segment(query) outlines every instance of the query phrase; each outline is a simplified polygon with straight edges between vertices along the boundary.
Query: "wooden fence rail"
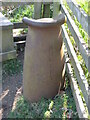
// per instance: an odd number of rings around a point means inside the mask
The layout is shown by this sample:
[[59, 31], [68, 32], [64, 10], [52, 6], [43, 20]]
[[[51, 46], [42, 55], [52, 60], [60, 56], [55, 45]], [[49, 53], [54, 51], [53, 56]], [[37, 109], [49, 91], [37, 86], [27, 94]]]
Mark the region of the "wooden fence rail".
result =
[[13, 24], [13, 28], [16, 29], [23, 28], [27, 28], [28, 26], [22, 22], [14, 22]]
[[81, 24], [84, 30], [88, 33], [89, 32], [88, 29], [88, 25], [89, 27], [88, 22], [88, 15], [84, 12], [85, 11], [81, 9], [73, 0], [68, 0], [70, 1], [67, 0], [67, 2], [70, 8], [73, 13], [77, 18], [77, 19]]
[[[89, 86], [86, 79], [83, 71], [78, 60], [75, 52], [72, 45], [68, 35], [67, 31], [66, 31], [64, 26], [62, 26], [62, 34], [65, 45], [67, 49], [67, 51], [71, 60], [72, 65], [74, 69], [75, 74], [79, 85], [84, 97], [88, 110], [88, 111], [90, 115], [90, 108], [89, 104], [90, 98], [89, 90]], [[69, 14], [69, 13], [65, 7], [65, 6], [61, 1], [61, 12], [65, 14], [67, 18], [67, 24], [74, 39], [78, 47], [79, 51], [81, 54], [84, 60], [89, 72], [90, 72], [90, 49], [89, 51], [88, 47], [84, 41], [80, 33], [79, 32], [78, 27], [77, 27]], [[84, 114], [85, 116], [85, 111], [83, 112], [82, 110], [86, 110], [84, 109], [80, 110], [82, 109], [79, 107], [81, 107], [80, 102], [82, 101], [78, 101], [78, 96], [79, 98], [78, 94], [74, 93], [75, 92], [74, 79], [72, 78], [71, 77], [69, 73], [71, 68], [69, 63], [69, 66], [67, 63], [67, 70], [69, 77], [71, 81], [71, 88], [74, 89], [74, 92], [73, 92], [76, 103], [76, 106], [78, 106], [77, 110], [80, 118], [83, 118]], [[84, 103], [82, 106], [84, 107]]]
[[67, 17], [67, 23], [70, 30], [75, 41], [82, 56], [85, 61], [87, 67], [89, 72], [90, 72], [90, 66], [89, 68], [90, 60], [90, 49], [89, 51], [88, 47], [84, 41], [80, 33], [78, 28], [75, 24], [74, 20], [72, 20], [70, 15], [69, 14], [69, 13], [63, 4], [62, 3], [61, 10]]
[[[69, 79], [72, 91], [76, 104], [76, 107], [78, 112], [79, 118], [87, 118], [87, 114], [85, 112], [85, 108], [81, 97], [79, 88], [78, 87], [77, 81], [76, 81], [74, 76], [73, 75], [73, 71], [70, 63], [69, 62], [66, 62], [66, 70], [68, 74], [68, 79]], [[69, 59], [67, 54], [68, 52], [67, 50], [65, 53], [65, 57], [66, 61], [68, 61], [68, 59]], [[63, 25], [63, 27], [64, 27], [64, 26]]]
[[69, 38], [64, 26], [62, 28], [62, 33], [63, 39], [67, 48], [68, 53], [71, 60], [72, 64], [74, 68], [75, 73], [80, 87], [82, 91], [83, 95], [85, 99], [85, 101], [87, 105], [88, 108], [88, 84], [82, 69], [78, 60], [75, 52]]
[[[72, 74], [73, 70], [72, 72], [71, 64], [70, 63], [66, 63], [66, 68], [68, 75], [68, 76], [70, 80], [71, 86], [75, 100], [78, 113], [80, 118], [87, 118], [87, 115], [85, 111], [85, 107], [82, 99], [80, 95], [80, 91], [78, 87], [79, 84], [79, 86], [83, 94], [88, 110], [89, 114], [90, 112], [90, 108], [89, 104], [90, 100], [89, 86], [86, 79], [83, 71], [81, 67], [76, 54], [74, 50], [70, 40], [67, 32], [63, 24], [62, 29], [62, 34], [63, 38], [67, 51], [68, 54], [70, 58], [77, 80], [77, 82], [74, 78]], [[60, 10], [60, 5], [61, 7], [61, 12], [65, 14], [67, 18], [67, 24], [76, 43], [79, 51], [81, 54], [85, 62], [87, 68], [90, 73], [90, 49], [89, 51], [88, 47], [84, 41], [77, 27], [69, 14], [69, 13], [62, 2], [55, 2], [55, 0], [52, 1], [48, 3], [44, 2], [44, 1], [40, 3], [41, 2], [37, 3], [39, 2], [34, 3], [33, 1], [31, 2], [30, 3], [30, 4], [34, 4], [34, 18], [36, 19], [40, 18], [41, 8], [42, 10], [42, 4], [44, 4], [44, 8], [43, 15], [41, 16], [46, 17], [50, 17], [50, 4], [54, 3], [53, 4], [53, 17], [57, 16], [59, 14]], [[80, 9], [72, 0], [69, 0], [68, 4], [70, 8], [77, 18], [78, 20], [81, 24], [84, 30], [88, 33], [88, 19], [86, 14], [81, 10]], [[13, 29], [26, 28], [27, 28], [27, 25], [22, 22], [17, 22], [19, 23], [13, 23]], [[8, 5], [12, 5], [12, 3], [8, 3]], [[24, 37], [22, 39], [24, 38], [25, 40], [26, 36], [25, 34]], [[4, 6], [7, 4], [3, 3]], [[66, 56], [65, 58], [67, 59], [67, 56], [65, 55]], [[20, 4], [24, 4], [26, 3], [22, 3]], [[25, 43], [25, 41], [22, 42]], [[15, 4], [17, 5], [16, 2]], [[14, 38], [16, 39], [15, 36]], [[78, 84], [77, 83], [78, 81]]]
[[22, 5], [20, 6], [24, 5], [28, 5], [36, 3], [40, 3], [48, 5], [46, 4], [52, 4], [53, 2], [53, 0], [48, 0], [50, 1], [46, 0], [41, 0], [43, 2], [40, 2], [40, 0], [22, 0], [20, 2], [17, 0], [11, 0], [13, 1], [9, 0], [8, 1], [6, 0], [2, 0], [1, 2], [0, 0], [0, 5], [5, 7], [6, 6], [17, 6]]

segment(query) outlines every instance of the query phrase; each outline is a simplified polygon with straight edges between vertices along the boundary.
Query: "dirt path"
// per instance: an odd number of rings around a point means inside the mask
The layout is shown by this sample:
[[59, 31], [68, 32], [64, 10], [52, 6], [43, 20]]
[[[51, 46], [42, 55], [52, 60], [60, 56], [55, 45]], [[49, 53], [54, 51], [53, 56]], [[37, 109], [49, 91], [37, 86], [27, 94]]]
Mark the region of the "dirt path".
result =
[[[14, 109], [17, 101], [20, 96], [21, 96], [22, 92], [22, 84], [23, 74], [22, 73], [18, 73], [18, 74], [11, 76], [7, 76], [3, 78], [5, 79], [1, 81], [3, 81], [2, 84], [2, 96], [1, 94], [0, 98], [2, 101], [2, 108], [0, 112], [1, 112], [3, 118], [7, 118], [7, 117], [10, 112], [10, 111]], [[21, 62], [23, 66], [23, 54], [19, 54], [18, 58]]]

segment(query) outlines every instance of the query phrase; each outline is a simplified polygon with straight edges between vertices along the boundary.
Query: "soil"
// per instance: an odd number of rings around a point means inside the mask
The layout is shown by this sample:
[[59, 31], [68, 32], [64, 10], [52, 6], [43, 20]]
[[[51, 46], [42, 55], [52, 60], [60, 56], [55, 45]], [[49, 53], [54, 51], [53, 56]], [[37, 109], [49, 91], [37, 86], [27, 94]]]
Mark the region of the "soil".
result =
[[[2, 102], [2, 109], [0, 111], [1, 116], [0, 114], [1, 117], [2, 115], [2, 118], [7, 118], [10, 112], [10, 111], [15, 109], [16, 103], [18, 99], [22, 94], [22, 84], [23, 74], [21, 73], [17, 73], [19, 74], [14, 74], [13, 76], [9, 76], [9, 75], [4, 77], [2, 81], [2, 93], [0, 97], [0, 99]], [[21, 62], [23, 66], [23, 60], [24, 56], [22, 51], [22, 53], [20, 52], [17, 57], [17, 60], [18, 58]]]

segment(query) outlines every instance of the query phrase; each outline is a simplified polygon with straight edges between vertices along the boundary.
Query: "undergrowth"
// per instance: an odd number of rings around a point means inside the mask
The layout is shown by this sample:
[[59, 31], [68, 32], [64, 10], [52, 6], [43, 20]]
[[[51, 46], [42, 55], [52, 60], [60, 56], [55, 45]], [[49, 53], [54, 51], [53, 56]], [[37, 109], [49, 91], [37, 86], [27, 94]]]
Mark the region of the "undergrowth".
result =
[[7, 60], [9, 61], [4, 61], [2, 64], [2, 71], [3, 77], [8, 75], [13, 76], [11, 75], [17, 74], [21, 72], [22, 72], [22, 66], [21, 61], [15, 58], [16, 59]]
[[82, 25], [80, 24], [75, 16], [67, 4], [66, 2], [65, 5], [65, 6], [71, 16], [71, 17], [74, 21], [78, 28], [80, 33], [81, 33], [82, 36], [87, 45], [88, 45], [88, 35], [84, 30], [82, 27]]
[[89, 9], [90, 1], [88, 0], [76, 0], [76, 1], [83, 10], [89, 15], [90, 15], [90, 13]]
[[[79, 51], [74, 39], [69, 29], [67, 24], [65, 24], [65, 27], [67, 31], [69, 37], [73, 46], [76, 53], [77, 57], [84, 72], [84, 73], [90, 87], [90, 73], [89, 73], [84, 60], [82, 57], [82, 56]], [[71, 17], [74, 21], [77, 26], [78, 26], [79, 30], [79, 31], [81, 34], [85, 42], [88, 43], [88, 35], [87, 34], [83, 29], [81, 25], [77, 20], [70, 9], [66, 2], [65, 1], [65, 6], [67, 9]]]
[[39, 102], [35, 103], [37, 102], [33, 103], [30, 103], [25, 100], [23, 96], [21, 97], [17, 103], [16, 107], [14, 111], [11, 111], [11, 112], [8, 117], [9, 118], [35, 118], [33, 119], [38, 118], [43, 118], [41, 119], [51, 118], [63, 118], [61, 119], [68, 118], [78, 119], [78, 112], [77, 114], [75, 103], [73, 97], [72, 92], [69, 85], [68, 80], [66, 80], [66, 88], [65, 92], [59, 95], [57, 95], [53, 98], [52, 99], [48, 99], [42, 98]]
[[[65, 24], [65, 27], [67, 31], [69, 37], [74, 49], [78, 59], [82, 68], [84, 73], [90, 87], [90, 73], [89, 73], [84, 60], [82, 57], [82, 56], [79, 51], [74, 39], [67, 24]], [[80, 32], [83, 38], [86, 43], [88, 42], [88, 36], [86, 32], [84, 31], [81, 25], [77, 20], [76, 17], [75, 17], [67, 4], [68, 3], [65, 3], [65, 7], [66, 7], [69, 13], [70, 14], [72, 19], [73, 19], [75, 23], [78, 27], [79, 28], [79, 32]], [[85, 107], [87, 113], [88, 113], [87, 106], [86, 108], [86, 103], [81, 90], [79, 85], [78, 82], [77, 82], [79, 90], [80, 90], [80, 94]], [[72, 65], [73, 71], [73, 75], [75, 76], [76, 82], [77, 80], [73, 66]], [[83, 30], [83, 33], [82, 31]], [[90, 116], [89, 117], [90, 119]]]

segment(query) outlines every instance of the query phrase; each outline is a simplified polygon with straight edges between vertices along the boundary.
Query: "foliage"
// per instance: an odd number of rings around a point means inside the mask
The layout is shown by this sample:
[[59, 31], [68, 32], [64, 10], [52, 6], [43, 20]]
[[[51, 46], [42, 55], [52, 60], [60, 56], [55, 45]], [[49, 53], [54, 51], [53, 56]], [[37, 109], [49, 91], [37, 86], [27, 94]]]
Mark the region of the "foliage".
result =
[[[65, 25], [66, 29], [72, 44], [77, 55], [77, 57], [84, 72], [86, 78], [89, 84], [90, 87], [90, 73], [89, 73], [84, 60], [83, 59], [79, 51], [74, 39], [72, 36], [72, 35], [66, 23]], [[87, 34], [83, 29], [81, 25], [77, 20], [75, 17], [67, 4], [66, 2], [65, 5], [65, 6], [67, 9], [72, 18], [78, 27], [79, 28], [79, 32], [80, 32], [82, 37], [87, 44], [88, 42], [88, 35]]]
[[[22, 21], [23, 16], [24, 17], [33, 18], [34, 16], [34, 5], [22, 5], [24, 6], [20, 6], [16, 8], [14, 6], [10, 7], [7, 7], [3, 8], [2, 12], [7, 18], [8, 16], [8, 19], [12, 22], [18, 22]], [[52, 17], [53, 11], [53, 4], [51, 4], [50, 7], [50, 17]], [[42, 19], [43, 11], [43, 6], [42, 4], [40, 16]]]
[[34, 6], [32, 5], [23, 5], [25, 6], [21, 6], [14, 11], [13, 12], [9, 17], [9, 18], [11, 22], [15, 22], [22, 21], [23, 16], [24, 17], [27, 17], [32, 18], [34, 13]]
[[[88, 82], [88, 83], [90, 87], [90, 73], [89, 73], [87, 68], [85, 64], [85, 62], [82, 57], [75, 42], [74, 38], [73, 38], [71, 33], [69, 29], [67, 24], [65, 24], [65, 29], [66, 27], [67, 32], [72, 44], [75, 51], [78, 59], [83, 70], [86, 78]], [[79, 31], [84, 39], [85, 41], [85, 37], [86, 38], [88, 42], [88, 38], [87, 33], [85, 33], [85, 32], [82, 28], [81, 24], [76, 20], [78, 19], [75, 19], [75, 17], [67, 4], [66, 2], [65, 5], [69, 13], [76, 24], [78, 26], [79, 30]], [[80, 88], [79, 85], [78, 85], [80, 92], [81, 97], [83, 101], [86, 111], [88, 114], [87, 109], [86, 105], [85, 100], [82, 93]], [[77, 79], [75, 75], [74, 68], [73, 71], [76, 81]], [[83, 34], [82, 33], [81, 29], [82, 29], [85, 34]], [[73, 68], [73, 67], [72, 66], [72, 68]], [[90, 116], [89, 115], [89, 117], [90, 117]]]
[[67, 9], [72, 18], [77, 26], [79, 30], [79, 31], [81, 34], [85, 42], [88, 44], [88, 34], [83, 30], [82, 25], [78, 22], [77, 18], [76, 18], [71, 10], [67, 4], [66, 2], [65, 6]]
[[[33, 18], [34, 16], [34, 5], [25, 5], [21, 6], [18, 6], [16, 9], [14, 6], [10, 7], [4, 7], [2, 11], [3, 14], [12, 22], [21, 22], [23, 17]], [[50, 7], [50, 17], [52, 17], [53, 13], [53, 4], [51, 4]], [[28, 30], [26, 29], [28, 28], [25, 28], [19, 32], [22, 34], [26, 34]], [[44, 5], [42, 5], [41, 10], [40, 17], [42, 18], [43, 13], [43, 9]]]
[[82, 57], [82, 56], [79, 51], [74, 39], [72, 36], [72, 35], [66, 23], [65, 26], [65, 27], [67, 31], [69, 37], [73, 46], [76, 53], [78, 59], [83, 70], [86, 78], [89, 84], [90, 87], [90, 73], [89, 73], [87, 68], [85, 64], [85, 62]]
[[78, 115], [76, 109], [75, 103], [73, 97], [68, 81], [66, 81], [66, 88], [65, 93], [58, 95], [57, 95], [53, 98], [52, 99], [48, 99], [42, 98], [39, 102], [35, 103], [30, 103], [25, 100], [23, 96], [20, 99], [17, 103], [16, 109], [13, 111], [11, 111], [10, 116], [9, 114], [8, 118], [25, 118], [23, 119], [28, 118], [54, 118], [74, 118], [78, 119]]
[[51, 4], [50, 7], [50, 18], [52, 18], [53, 14], [53, 4]]
[[[15, 110], [10, 113], [9, 118], [65, 118], [63, 117], [68, 118], [69, 116], [71, 117], [78, 118], [77, 111], [76, 113], [76, 108], [72, 94], [69, 85], [67, 85], [65, 93], [58, 96], [55, 96], [55, 98], [47, 100], [48, 99], [42, 98], [39, 102], [35, 103], [29, 103], [25, 100], [23, 96], [22, 96], [18, 102]], [[28, 6], [24, 5], [26, 6], [21, 6], [12, 13], [10, 14], [8, 14], [8, 18], [13, 22], [16, 22], [21, 21], [24, 16], [29, 17], [29, 18], [33, 17], [34, 9], [33, 5]], [[21, 70], [21, 62], [16, 59], [5, 62], [3, 62], [3, 73], [6, 74], [12, 75], [20, 72]], [[90, 86], [90, 82], [89, 79], [90, 79], [90, 75], [87, 69], [84, 61], [80, 53], [79, 52], [75, 42], [73, 38], [67, 25], [66, 24], [66, 28], [71, 41], [73, 45], [79, 61], [84, 71], [84, 72]], [[88, 38], [87, 34], [83, 29], [81, 25], [77, 20], [75, 16], [73, 15], [68, 6], [66, 6], [71, 16], [75, 22], [78, 27], [81, 34], [86, 43], [88, 42]], [[84, 9], [87, 14], [88, 12], [88, 4], [86, 0], [84, 4], [82, 2], [78, 2], [83, 9]], [[51, 7], [50, 13], [50, 17], [52, 17], [53, 7]], [[26, 31], [27, 33], [27, 30]]]
[[88, 0], [76, 0], [76, 1], [85, 12], [90, 15], [89, 12], [89, 6], [90, 2], [89, 4], [90, 1]]
[[20, 61], [17, 59], [11, 59], [13, 60], [4, 61], [2, 64], [2, 70], [3, 76], [7, 75], [11, 75], [20, 73], [22, 70], [22, 66], [21, 61]]

